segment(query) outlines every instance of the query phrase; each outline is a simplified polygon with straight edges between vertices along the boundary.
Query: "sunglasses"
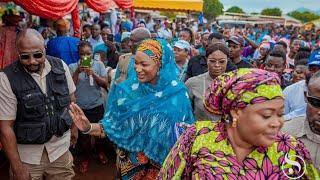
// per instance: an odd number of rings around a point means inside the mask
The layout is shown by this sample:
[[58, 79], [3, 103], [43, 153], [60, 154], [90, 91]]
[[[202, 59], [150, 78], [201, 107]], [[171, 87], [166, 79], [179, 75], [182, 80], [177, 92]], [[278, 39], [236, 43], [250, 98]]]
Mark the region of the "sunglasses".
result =
[[320, 99], [316, 97], [312, 96], [310, 96], [308, 92], [307, 93], [306, 97], [309, 104], [314, 107], [320, 109]]
[[29, 60], [31, 57], [32, 54], [33, 58], [38, 59], [42, 58], [44, 56], [43, 52], [35, 52], [33, 53], [27, 53], [19, 54], [20, 59], [23, 60]]

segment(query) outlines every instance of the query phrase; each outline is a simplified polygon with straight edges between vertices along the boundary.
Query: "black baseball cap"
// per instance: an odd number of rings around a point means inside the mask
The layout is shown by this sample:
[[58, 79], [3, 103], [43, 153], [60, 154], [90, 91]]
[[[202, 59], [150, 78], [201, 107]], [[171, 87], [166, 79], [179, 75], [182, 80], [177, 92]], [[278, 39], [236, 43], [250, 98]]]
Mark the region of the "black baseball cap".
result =
[[244, 46], [244, 39], [242, 37], [236, 36], [232, 36], [226, 41], [228, 42], [232, 42], [238, 45]]

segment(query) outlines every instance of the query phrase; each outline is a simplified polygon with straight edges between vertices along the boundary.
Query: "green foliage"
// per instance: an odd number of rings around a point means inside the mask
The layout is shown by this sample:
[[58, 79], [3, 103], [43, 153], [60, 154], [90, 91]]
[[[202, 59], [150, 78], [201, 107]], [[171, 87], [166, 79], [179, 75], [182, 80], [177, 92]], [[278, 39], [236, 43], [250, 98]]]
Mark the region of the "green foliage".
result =
[[176, 15], [177, 17], [177, 13], [169, 11], [162, 11], [164, 12], [160, 12], [160, 15], [168, 17], [168, 19], [172, 20], [175, 19]]
[[244, 14], [245, 12], [239, 7], [237, 6], [233, 6], [226, 11], [226, 12], [235, 13], [239, 13]]
[[208, 19], [215, 19], [215, 18], [223, 13], [224, 6], [223, 5], [219, 0], [204, 0], [203, 8], [204, 16]]
[[288, 13], [288, 15], [294, 18], [299, 20], [304, 23], [312, 21], [320, 18], [320, 16], [308, 11], [302, 12], [297, 11], [293, 11], [293, 12]]
[[262, 10], [261, 15], [274, 16], [281, 16], [282, 15], [282, 11], [278, 8], [267, 8]]

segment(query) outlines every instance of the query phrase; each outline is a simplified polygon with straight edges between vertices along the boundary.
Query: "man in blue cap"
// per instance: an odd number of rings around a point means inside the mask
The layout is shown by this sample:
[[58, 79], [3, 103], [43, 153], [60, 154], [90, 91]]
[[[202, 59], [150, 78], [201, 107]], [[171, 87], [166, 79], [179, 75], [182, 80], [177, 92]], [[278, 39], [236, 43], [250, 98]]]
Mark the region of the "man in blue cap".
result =
[[[298, 82], [291, 85], [284, 89], [285, 103], [285, 114], [284, 118], [286, 122], [287, 121], [297, 117], [305, 116], [306, 110], [306, 104], [305, 100], [304, 93], [306, 90], [306, 82], [307, 81], [303, 80]], [[315, 49], [311, 54], [308, 60], [308, 68], [309, 72], [307, 74], [308, 77], [310, 77], [314, 74], [320, 70], [320, 49]]]
[[308, 66], [310, 73], [314, 74], [315, 73], [320, 70], [320, 48], [318, 49], [317, 49], [312, 52], [308, 61]]

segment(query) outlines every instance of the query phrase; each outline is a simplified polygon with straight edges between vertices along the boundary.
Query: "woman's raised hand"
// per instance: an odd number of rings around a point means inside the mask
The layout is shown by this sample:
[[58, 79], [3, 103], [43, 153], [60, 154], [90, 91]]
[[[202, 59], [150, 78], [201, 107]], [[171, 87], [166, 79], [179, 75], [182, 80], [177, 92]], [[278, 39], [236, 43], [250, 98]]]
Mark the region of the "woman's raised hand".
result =
[[88, 131], [90, 128], [90, 123], [88, 119], [85, 115], [84, 113], [78, 105], [72, 102], [70, 105], [70, 109], [69, 112], [73, 120], [73, 121], [80, 131]]

